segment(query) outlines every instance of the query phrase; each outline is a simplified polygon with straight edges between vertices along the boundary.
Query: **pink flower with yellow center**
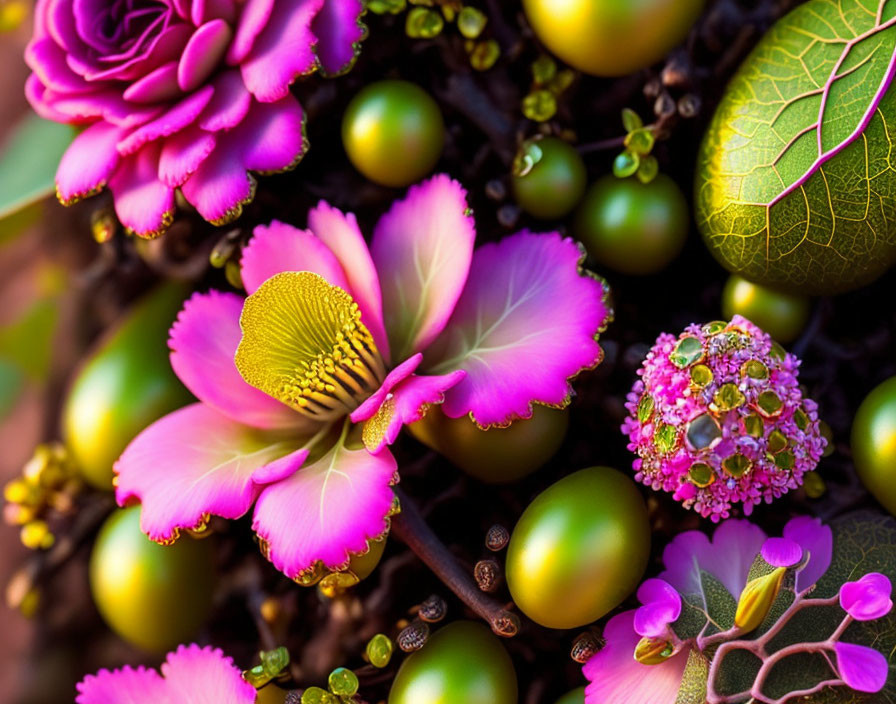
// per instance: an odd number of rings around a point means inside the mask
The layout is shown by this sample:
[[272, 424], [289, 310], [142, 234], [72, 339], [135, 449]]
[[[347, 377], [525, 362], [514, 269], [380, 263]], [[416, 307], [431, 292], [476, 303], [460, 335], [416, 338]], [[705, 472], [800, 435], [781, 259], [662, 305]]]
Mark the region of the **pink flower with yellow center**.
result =
[[201, 526], [211, 514], [236, 519], [254, 507], [253, 525], [274, 565], [290, 577], [309, 584], [324, 572], [347, 569], [348, 561], [386, 533], [396, 504], [392, 488], [398, 465], [388, 448], [404, 424], [418, 420], [435, 403], [452, 419], [467, 415], [485, 429], [531, 416], [534, 404], [562, 407], [571, 399], [570, 378], [601, 361], [597, 337], [611, 319], [605, 282], [582, 271], [580, 247], [556, 233], [538, 234], [523, 231], [474, 251], [474, 225], [462, 186], [442, 174], [414, 187], [377, 222], [369, 249], [354, 218], [322, 203], [309, 213], [307, 230], [279, 223], [258, 227], [243, 254], [240, 272], [249, 297], [213, 291], [190, 298], [171, 330], [171, 366], [199, 401], [158, 420], [134, 440], [116, 464], [118, 501], [142, 503], [141, 526], [150, 538], [163, 542], [174, 540], [180, 530]]
[[176, 190], [208, 220], [219, 225], [235, 218], [255, 194], [254, 173], [270, 173], [294, 168], [306, 151], [303, 110], [288, 88], [297, 78], [318, 71], [331, 76], [350, 69], [364, 34], [361, 0], [50, 0], [37, 0], [33, 37], [24, 56], [33, 72], [26, 84], [27, 99], [43, 118], [84, 127], [63, 156], [56, 175], [57, 196], [66, 205], [110, 187], [117, 213], [126, 228], [144, 237], [164, 232], [173, 218]]

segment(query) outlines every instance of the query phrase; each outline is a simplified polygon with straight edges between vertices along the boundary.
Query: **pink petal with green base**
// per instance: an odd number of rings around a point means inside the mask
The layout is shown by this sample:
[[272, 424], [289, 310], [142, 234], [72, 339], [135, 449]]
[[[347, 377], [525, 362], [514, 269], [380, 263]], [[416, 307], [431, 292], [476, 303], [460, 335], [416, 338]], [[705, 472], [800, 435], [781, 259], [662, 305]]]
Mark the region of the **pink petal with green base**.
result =
[[625, 702], [644, 704], [672, 704], [676, 702], [688, 656], [686, 648], [659, 665], [643, 665], [632, 657], [640, 637], [633, 627], [635, 611], [626, 611], [610, 619], [604, 630], [605, 646], [584, 665], [583, 673], [590, 682], [585, 689], [585, 704], [615, 704]]
[[[296, 468], [307, 458], [307, 452], [296, 439], [286, 440], [248, 428], [201, 404], [192, 404], [172, 413], [155, 422], [133, 440], [116, 464], [116, 498], [121, 506], [138, 500], [142, 504], [141, 529], [153, 540], [165, 543], [176, 538], [180, 530], [199, 526], [211, 515], [234, 519], [246, 513], [259, 493], [259, 483], [252, 480], [257, 472], [262, 482], [270, 479], [270, 473], [263, 471], [266, 466], [287, 456]], [[280, 461], [275, 474], [283, 476], [288, 473]]]
[[403, 359], [425, 349], [444, 328], [461, 294], [469, 272], [475, 236], [474, 220], [468, 213], [465, 190], [455, 181], [444, 175], [439, 175], [410, 188], [405, 199], [396, 202], [376, 225], [371, 246], [371, 252], [379, 277], [382, 293], [386, 327], [393, 359]]
[[362, 320], [373, 336], [381, 356], [388, 363], [390, 350], [384, 327], [382, 295], [379, 279], [369, 250], [353, 213], [346, 214], [322, 201], [308, 213], [308, 227], [332, 252], [341, 263], [349, 285], [349, 291], [361, 310]]
[[255, 228], [253, 236], [248, 245], [243, 251], [241, 262], [241, 275], [247, 293], [251, 295], [268, 279], [276, 274], [287, 271], [308, 271], [319, 274], [329, 283], [350, 292], [342, 266], [327, 246], [309, 230], [301, 230], [275, 220], [269, 225], [260, 225]]
[[344, 568], [353, 553], [365, 553], [369, 541], [382, 535], [389, 527], [388, 517], [392, 509], [393, 495], [391, 487], [397, 467], [396, 461], [388, 450], [374, 456], [365, 449], [347, 449], [341, 440], [323, 457], [299, 470], [288, 479], [266, 487], [260, 495], [254, 511], [253, 528], [267, 545], [269, 558], [275, 567], [294, 580], [319, 561], [331, 569]]
[[452, 419], [468, 414], [481, 426], [506, 426], [515, 419], [531, 417], [533, 403], [557, 407], [566, 406], [572, 393], [569, 380], [583, 370], [598, 364], [602, 354], [596, 338], [612, 318], [604, 283], [581, 273], [579, 265], [582, 255], [576, 243], [555, 233], [540, 235], [524, 231], [495, 244], [487, 244], [476, 251], [467, 284], [451, 318], [440, 337], [425, 354], [425, 371], [438, 374], [458, 369], [465, 370], [468, 376], [448, 393], [442, 410]]
[[212, 291], [205, 293], [195, 293], [184, 305], [170, 331], [171, 364], [175, 372], [187, 388], [203, 403], [239, 423], [262, 429], [293, 428], [303, 431], [314, 431], [310, 421], [278, 401], [246, 383], [240, 375], [234, 363], [234, 358], [241, 336], [239, 321], [243, 299], [235, 294]]

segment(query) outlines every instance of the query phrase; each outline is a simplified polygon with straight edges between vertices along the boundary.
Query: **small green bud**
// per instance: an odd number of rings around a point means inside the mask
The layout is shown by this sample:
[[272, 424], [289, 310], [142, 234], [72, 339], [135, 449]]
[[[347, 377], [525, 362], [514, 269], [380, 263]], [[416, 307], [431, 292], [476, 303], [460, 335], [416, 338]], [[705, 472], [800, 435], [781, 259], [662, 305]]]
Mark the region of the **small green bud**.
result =
[[444, 26], [444, 21], [441, 14], [429, 8], [423, 7], [415, 7], [408, 12], [406, 20], [405, 30], [408, 37], [425, 39], [432, 38], [440, 34]]
[[622, 111], [622, 121], [624, 129], [628, 133], [632, 132], [643, 127], [643, 122], [639, 115], [634, 111], [629, 108], [624, 108]]
[[318, 687], [310, 687], [304, 691], [301, 700], [301, 704], [341, 704], [338, 697]]
[[457, 26], [459, 31], [465, 38], [474, 39], [478, 37], [484, 29], [487, 23], [487, 18], [485, 14], [479, 10], [473, 7], [463, 7], [457, 17]]
[[394, 644], [385, 634], [376, 634], [368, 643], [366, 647], [366, 655], [371, 664], [378, 668], [383, 668], [387, 666], [394, 650]]
[[653, 147], [655, 142], [654, 134], [650, 129], [640, 128], [628, 133], [624, 141], [625, 146], [632, 151], [642, 156], [649, 154]]
[[371, 12], [378, 15], [390, 14], [395, 15], [404, 11], [407, 5], [406, 0], [368, 0], [365, 4], [366, 8]]
[[660, 638], [652, 638], [644, 637], [637, 643], [634, 653], [634, 658], [640, 663], [646, 665], [654, 665], [661, 664], [674, 654], [674, 645], [667, 640]]
[[646, 184], [651, 182], [658, 175], [658, 160], [652, 155], [647, 155], [642, 158], [636, 174], [637, 177], [640, 182]]
[[613, 165], [613, 172], [616, 177], [621, 178], [626, 178], [636, 173], [640, 165], [640, 158], [638, 154], [626, 149], [615, 158]]
[[557, 103], [556, 98], [550, 91], [543, 89], [538, 89], [528, 94], [522, 101], [522, 112], [527, 118], [537, 122], [544, 122], [550, 119], [556, 114], [557, 108]]
[[533, 62], [531, 67], [533, 79], [536, 85], [541, 86], [547, 85], [555, 76], [557, 72], [557, 66], [555, 61], [549, 56], [542, 54]]
[[289, 665], [290, 657], [287, 649], [282, 646], [270, 651], [261, 651], [260, 656], [261, 662], [265, 672], [272, 678], [276, 677]]
[[357, 693], [359, 686], [359, 681], [354, 672], [344, 667], [340, 667], [331, 672], [328, 679], [328, 685], [332, 693], [342, 696], [351, 696]]
[[477, 42], [473, 45], [470, 51], [470, 62], [472, 67], [478, 71], [485, 71], [494, 66], [500, 56], [500, 48], [496, 40], [490, 39], [489, 40]]

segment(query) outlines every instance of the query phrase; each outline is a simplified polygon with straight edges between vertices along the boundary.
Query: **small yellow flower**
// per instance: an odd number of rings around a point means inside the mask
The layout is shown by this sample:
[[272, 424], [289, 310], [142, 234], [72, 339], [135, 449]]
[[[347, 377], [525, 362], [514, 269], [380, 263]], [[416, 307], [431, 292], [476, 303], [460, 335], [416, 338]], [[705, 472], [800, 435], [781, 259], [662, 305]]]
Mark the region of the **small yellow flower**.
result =
[[745, 632], [753, 631], [760, 626], [767, 616], [780, 590], [785, 575], [787, 571], [787, 567], [779, 567], [770, 573], [752, 580], [745, 586], [739, 600], [735, 616], [735, 624]]

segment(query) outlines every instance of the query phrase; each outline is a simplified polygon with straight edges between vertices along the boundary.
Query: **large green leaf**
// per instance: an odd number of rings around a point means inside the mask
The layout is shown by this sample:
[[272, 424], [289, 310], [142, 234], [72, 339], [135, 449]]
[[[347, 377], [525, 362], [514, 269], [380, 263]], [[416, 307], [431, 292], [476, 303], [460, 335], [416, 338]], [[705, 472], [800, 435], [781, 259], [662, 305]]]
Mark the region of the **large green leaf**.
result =
[[74, 129], [70, 126], [47, 121], [34, 115], [29, 115], [16, 125], [0, 149], [0, 222], [53, 193], [55, 189], [55, 174], [61, 157], [75, 135]]
[[710, 124], [698, 157], [695, 200], [697, 221], [712, 252], [728, 268], [762, 283], [813, 293], [828, 293], [853, 288], [875, 278], [896, 260], [896, 91], [889, 88], [896, 69], [896, 3], [891, 0], [809, 0], [778, 22], [761, 41], [732, 80]]

